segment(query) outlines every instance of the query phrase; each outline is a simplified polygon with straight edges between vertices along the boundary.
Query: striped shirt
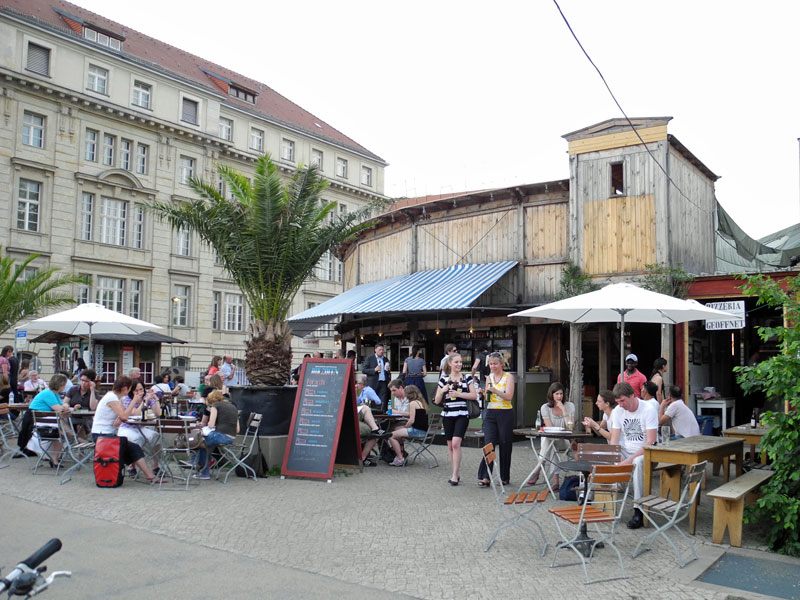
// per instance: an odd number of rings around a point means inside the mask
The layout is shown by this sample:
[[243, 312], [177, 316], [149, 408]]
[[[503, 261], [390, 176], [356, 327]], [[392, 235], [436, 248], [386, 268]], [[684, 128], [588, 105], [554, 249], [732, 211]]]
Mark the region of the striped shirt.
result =
[[[442, 417], [448, 417], [469, 416], [466, 400], [462, 398], [450, 399], [449, 394], [445, 392], [443, 399]], [[457, 387], [457, 391], [465, 394], [470, 393], [470, 384], [473, 383], [473, 377], [469, 374], [462, 374], [460, 382], [453, 382]], [[445, 388], [451, 384], [450, 376], [445, 375], [440, 378], [438, 388]]]

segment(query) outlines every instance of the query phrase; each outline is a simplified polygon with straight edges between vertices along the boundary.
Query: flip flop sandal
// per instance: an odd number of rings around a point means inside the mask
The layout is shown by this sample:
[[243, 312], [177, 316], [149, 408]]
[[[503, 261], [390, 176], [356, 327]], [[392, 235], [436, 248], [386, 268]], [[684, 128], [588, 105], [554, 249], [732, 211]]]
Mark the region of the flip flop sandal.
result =
[[485, 480], [479, 480], [477, 483], [478, 486], [483, 488], [488, 487], [489, 487], [490, 483], [489, 481]]

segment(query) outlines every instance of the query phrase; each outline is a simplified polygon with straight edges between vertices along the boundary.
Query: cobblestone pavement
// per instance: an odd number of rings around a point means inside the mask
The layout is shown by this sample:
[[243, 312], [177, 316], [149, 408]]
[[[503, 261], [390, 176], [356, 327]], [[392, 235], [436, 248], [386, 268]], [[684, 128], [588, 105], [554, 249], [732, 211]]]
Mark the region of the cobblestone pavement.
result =
[[[563, 504], [548, 498], [537, 514], [551, 545], [545, 558], [538, 555], [529, 538], [514, 528], [501, 533], [490, 552], [482, 552], [497, 519], [492, 491], [474, 485], [481, 450], [465, 447], [461, 486], [447, 485], [449, 473], [446, 447], [433, 447], [442, 466], [430, 470], [421, 463], [400, 469], [383, 464], [362, 472], [337, 472], [332, 483], [274, 477], [257, 482], [232, 477], [227, 484], [206, 480], [187, 492], [167, 491], [129, 481], [120, 489], [96, 489], [90, 471], [82, 470], [63, 487], [51, 473], [31, 475], [22, 460], [14, 460], [11, 467], [0, 471], [0, 498], [60, 509], [63, 516], [46, 526], [48, 531], [69, 543], [72, 532], [59, 523], [74, 514], [208, 550], [220, 551], [215, 560], [254, 564], [284, 567], [358, 586], [349, 592], [350, 597], [373, 597], [377, 590], [428, 599], [491, 598], [506, 595], [545, 598], [568, 589], [571, 598], [687, 598], [720, 599], [749, 596], [741, 591], [693, 584], [692, 579], [716, 560], [726, 548], [710, 543], [712, 502], [704, 497], [698, 513], [697, 548], [701, 559], [679, 570], [669, 547], [663, 541], [634, 561], [629, 555], [645, 530], [631, 531], [622, 526], [617, 539], [630, 578], [584, 586], [581, 566], [549, 568], [558, 534], [546, 508]], [[515, 444], [512, 468], [512, 488], [532, 469], [532, 455], [527, 442]], [[589, 570], [592, 576], [613, 576], [618, 566], [614, 552], [599, 549]], [[763, 549], [752, 526], [745, 526], [744, 547]], [[84, 560], [93, 560], [91, 535], [79, 534], [88, 551]], [[0, 509], [1, 531], [9, 532], [9, 513]], [[262, 597], [255, 588], [251, 594], [238, 590], [227, 597]], [[14, 527], [24, 526], [25, 514], [14, 515]], [[719, 484], [720, 477], [709, 477], [709, 489]], [[573, 560], [568, 551], [561, 551], [558, 559]], [[114, 586], [111, 580], [96, 581], [98, 586]], [[28, 547], [37, 546], [40, 540], [30, 540]], [[57, 568], [71, 568], [60, 561]], [[3, 556], [6, 567], [11, 559]]]

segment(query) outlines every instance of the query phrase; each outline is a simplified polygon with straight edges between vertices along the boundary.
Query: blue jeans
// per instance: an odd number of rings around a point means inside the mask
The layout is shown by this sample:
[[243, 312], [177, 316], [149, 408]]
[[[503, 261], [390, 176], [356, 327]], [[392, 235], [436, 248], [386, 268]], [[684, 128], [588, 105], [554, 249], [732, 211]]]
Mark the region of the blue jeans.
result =
[[204, 437], [206, 447], [198, 449], [198, 465], [202, 466], [201, 474], [206, 475], [210, 475], [210, 468], [207, 460], [208, 456], [214, 449], [218, 445], [228, 445], [232, 444], [234, 440], [224, 434], [215, 431], [211, 431], [208, 436]]

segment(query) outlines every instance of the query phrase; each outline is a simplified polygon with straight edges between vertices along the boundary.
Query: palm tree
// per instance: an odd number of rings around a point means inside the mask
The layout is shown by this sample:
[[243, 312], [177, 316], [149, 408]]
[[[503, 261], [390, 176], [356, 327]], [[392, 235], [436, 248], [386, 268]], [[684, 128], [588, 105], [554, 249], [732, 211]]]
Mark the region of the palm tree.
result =
[[365, 221], [374, 206], [338, 215], [334, 211], [337, 203], [322, 200], [321, 196], [328, 183], [313, 166], [301, 167], [287, 182], [282, 179], [278, 168], [267, 153], [258, 159], [253, 180], [231, 168], [220, 165], [216, 169], [230, 191], [232, 199], [222, 197], [216, 185], [194, 178], [189, 183], [200, 198], [183, 204], [154, 202], [150, 208], [174, 229], [193, 230], [216, 251], [221, 263], [242, 291], [253, 317], [247, 342], [245, 365], [248, 378], [252, 383], [262, 385], [283, 385], [287, 381], [291, 366], [291, 331], [286, 320], [295, 295], [325, 253], [335, 249], [370, 225]]
[[21, 320], [38, 314], [45, 309], [58, 307], [76, 302], [71, 296], [55, 291], [59, 287], [76, 283], [87, 283], [86, 278], [82, 276], [59, 274], [57, 268], [38, 269], [34, 272], [26, 271], [33, 261], [42, 255], [34, 253], [30, 255], [19, 264], [12, 258], [8, 256], [0, 258], [0, 335], [4, 333], [16, 323]]

